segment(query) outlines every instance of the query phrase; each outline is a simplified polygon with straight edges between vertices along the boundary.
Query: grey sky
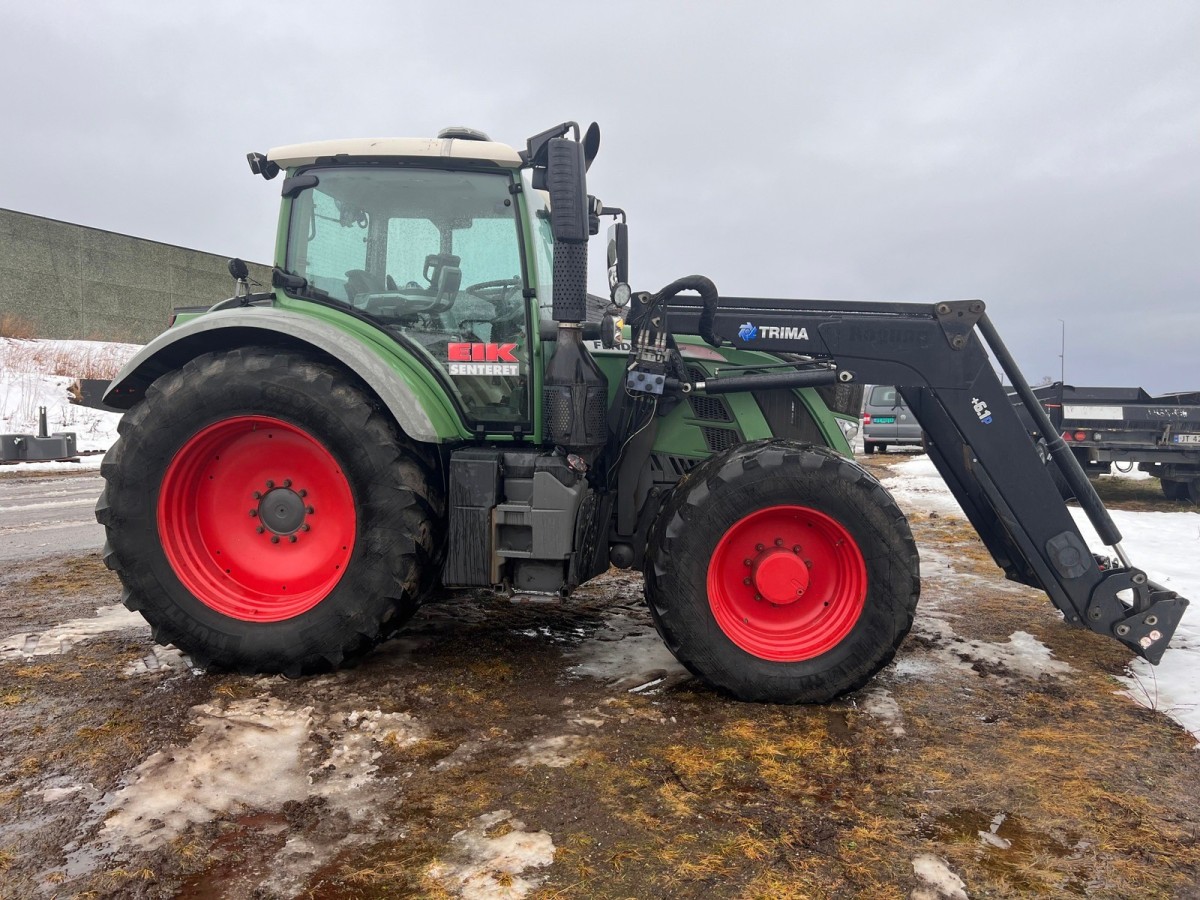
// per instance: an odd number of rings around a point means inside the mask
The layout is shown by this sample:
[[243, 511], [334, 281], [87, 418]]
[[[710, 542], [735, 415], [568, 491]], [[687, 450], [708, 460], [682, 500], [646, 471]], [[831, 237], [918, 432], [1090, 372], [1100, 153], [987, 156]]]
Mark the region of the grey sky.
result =
[[515, 6], [493, 3], [16, 3], [0, 0], [0, 111], [4, 122], [0, 206], [264, 262], [272, 253], [278, 188], [248, 174], [246, 151], [332, 136], [429, 136], [447, 124], [469, 124], [513, 145], [559, 120], [600, 121], [604, 141], [589, 182], [594, 194], [630, 212], [634, 288], [653, 288], [686, 273], [708, 274], [725, 294], [913, 300], [982, 297], [1030, 380], [1059, 373], [1059, 318], [1067, 323], [1066, 377], [1079, 384], [1139, 384], [1153, 390], [1200, 389], [1200, 5], [1192, 2], [1066, 3], [553, 3]]

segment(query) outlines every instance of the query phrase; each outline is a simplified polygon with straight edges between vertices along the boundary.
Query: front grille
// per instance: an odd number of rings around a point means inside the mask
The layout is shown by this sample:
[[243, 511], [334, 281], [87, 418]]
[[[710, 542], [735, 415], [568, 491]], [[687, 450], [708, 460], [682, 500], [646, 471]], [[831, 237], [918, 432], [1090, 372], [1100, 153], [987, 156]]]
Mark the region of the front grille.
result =
[[704, 426], [701, 430], [708, 448], [712, 452], [720, 452], [736, 445], [740, 442], [738, 431], [732, 429]]
[[702, 396], [689, 396], [689, 401], [694, 417], [698, 419], [725, 422], [729, 422], [733, 420], [724, 400], [718, 397]]

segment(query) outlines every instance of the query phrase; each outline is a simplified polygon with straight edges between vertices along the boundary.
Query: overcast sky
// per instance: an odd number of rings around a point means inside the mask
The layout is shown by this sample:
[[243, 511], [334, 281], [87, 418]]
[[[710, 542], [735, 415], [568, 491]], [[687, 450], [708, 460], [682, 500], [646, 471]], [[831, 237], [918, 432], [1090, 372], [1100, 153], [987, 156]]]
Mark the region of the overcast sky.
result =
[[921, 301], [981, 297], [1031, 382], [1059, 372], [1060, 318], [1066, 326], [1066, 380], [1081, 384], [1141, 385], [1153, 391], [1200, 390], [1200, 2], [914, 2], [635, 3], [174, 2], [0, 2], [1, 207], [258, 261], [271, 259], [279, 186], [249, 175], [244, 153], [304, 140], [369, 136], [429, 136], [448, 124], [468, 124], [512, 145], [563, 119], [601, 123], [603, 143], [588, 184], [594, 194], [629, 211], [633, 287], [651, 290], [685, 273], [707, 274], [724, 294]]

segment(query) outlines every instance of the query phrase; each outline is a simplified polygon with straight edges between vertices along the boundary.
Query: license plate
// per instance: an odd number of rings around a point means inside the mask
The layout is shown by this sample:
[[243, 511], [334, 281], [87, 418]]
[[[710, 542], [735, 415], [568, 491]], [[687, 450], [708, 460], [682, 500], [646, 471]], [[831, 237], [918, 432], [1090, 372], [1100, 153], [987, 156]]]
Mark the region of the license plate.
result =
[[1200, 444], [1200, 434], [1178, 434], [1174, 436], [1174, 441], [1177, 443]]
[[896, 420], [895, 421], [895, 417], [883, 417], [877, 416], [872, 419], [873, 422], [879, 424], [894, 424]]

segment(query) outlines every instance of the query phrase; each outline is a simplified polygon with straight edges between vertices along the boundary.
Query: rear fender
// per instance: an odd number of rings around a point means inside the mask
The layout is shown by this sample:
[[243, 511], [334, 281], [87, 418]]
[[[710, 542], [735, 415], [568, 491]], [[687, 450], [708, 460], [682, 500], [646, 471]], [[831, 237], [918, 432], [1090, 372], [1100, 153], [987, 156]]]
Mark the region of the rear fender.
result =
[[400, 429], [414, 441], [439, 442], [460, 434], [461, 426], [451, 404], [417, 377], [406, 378], [398, 356], [395, 365], [378, 349], [349, 333], [316, 318], [283, 310], [243, 308], [212, 312], [168, 330], [150, 342], [127, 363], [108, 387], [102, 402], [115, 409], [129, 409], [144, 396], [146, 389], [159, 377], [204, 353], [251, 345], [307, 350], [334, 362], [357, 374], [390, 412]]

